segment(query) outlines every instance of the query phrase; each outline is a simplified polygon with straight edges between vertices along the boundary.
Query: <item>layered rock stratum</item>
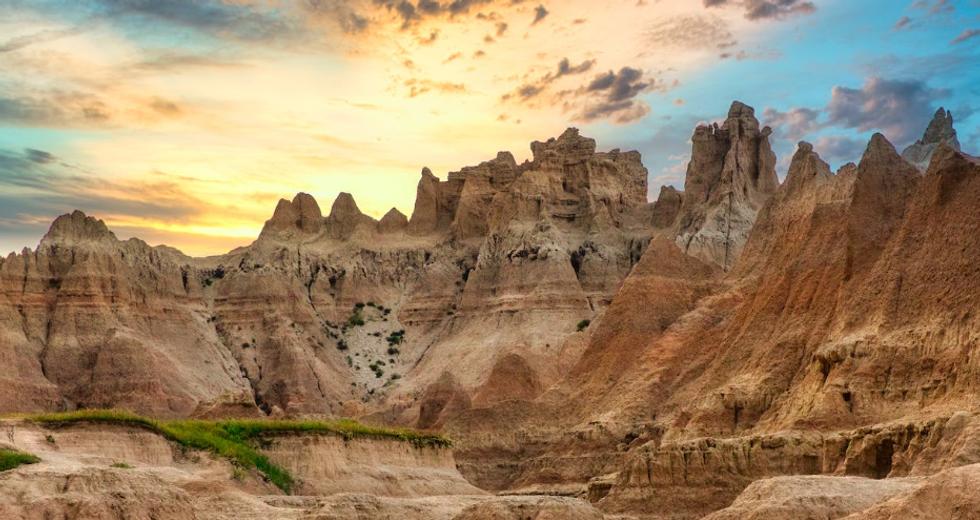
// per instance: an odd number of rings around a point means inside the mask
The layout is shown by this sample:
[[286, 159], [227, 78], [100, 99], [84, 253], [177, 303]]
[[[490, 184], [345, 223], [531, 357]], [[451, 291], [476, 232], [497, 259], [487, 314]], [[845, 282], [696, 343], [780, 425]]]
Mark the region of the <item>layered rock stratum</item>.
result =
[[[455, 467], [476, 488], [509, 496], [499, 501], [444, 499], [438, 490], [417, 491], [411, 500], [364, 481], [361, 495], [337, 495], [331, 484], [308, 484], [304, 494], [333, 496], [305, 508], [303, 518], [554, 518], [843, 518], [922, 518], [976, 510], [968, 493], [980, 461], [980, 374], [975, 363], [980, 342], [980, 238], [980, 161], [960, 151], [950, 113], [941, 109], [921, 140], [900, 155], [882, 134], [873, 135], [860, 161], [833, 171], [810, 143], [800, 143], [780, 184], [768, 136], [749, 106], [735, 102], [723, 124], [697, 127], [684, 192], [665, 186], [654, 203], [647, 203], [647, 173], [637, 152], [597, 152], [596, 142], [571, 128], [557, 138], [531, 144], [532, 159], [519, 164], [509, 152], [440, 178], [423, 168], [411, 217], [392, 209], [380, 221], [362, 213], [350, 194], [338, 195], [326, 217], [310, 194], [280, 201], [255, 243], [216, 257], [190, 258], [170, 248], [117, 238], [103, 222], [78, 212], [58, 218], [38, 247], [0, 260], [0, 357], [9, 369], [0, 373], [0, 411], [7, 413], [117, 407], [161, 417], [274, 416], [353, 416], [372, 423], [438, 430], [456, 439]], [[284, 461], [309, 462], [300, 447], [283, 442]], [[337, 480], [328, 463], [324, 474], [311, 469], [310, 483]]]

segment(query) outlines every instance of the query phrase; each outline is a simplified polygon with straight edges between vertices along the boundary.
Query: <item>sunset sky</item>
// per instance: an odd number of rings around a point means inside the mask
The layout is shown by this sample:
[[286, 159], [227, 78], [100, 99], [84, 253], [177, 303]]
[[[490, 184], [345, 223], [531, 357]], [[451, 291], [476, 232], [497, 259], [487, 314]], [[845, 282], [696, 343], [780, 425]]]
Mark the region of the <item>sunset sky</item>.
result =
[[410, 216], [420, 172], [427, 165], [438, 177], [509, 150], [521, 161], [530, 156], [529, 142], [557, 136], [569, 125], [598, 140], [600, 149], [639, 149], [650, 172], [650, 200], [665, 183], [681, 188], [694, 125], [722, 118], [733, 99], [753, 105], [764, 124], [771, 124], [782, 175], [797, 141], [806, 138], [833, 167], [859, 158], [871, 133], [881, 131], [899, 148], [917, 139], [939, 105], [952, 110], [964, 150], [977, 155], [980, 143], [980, 0], [190, 0], [0, 0], [0, 254], [36, 247], [54, 217], [77, 208], [105, 220], [121, 239], [137, 235], [153, 245], [168, 244], [194, 255], [221, 253], [253, 241], [279, 199], [304, 191], [315, 195], [326, 213], [338, 192], [351, 192], [364, 212], [379, 217], [393, 206]]

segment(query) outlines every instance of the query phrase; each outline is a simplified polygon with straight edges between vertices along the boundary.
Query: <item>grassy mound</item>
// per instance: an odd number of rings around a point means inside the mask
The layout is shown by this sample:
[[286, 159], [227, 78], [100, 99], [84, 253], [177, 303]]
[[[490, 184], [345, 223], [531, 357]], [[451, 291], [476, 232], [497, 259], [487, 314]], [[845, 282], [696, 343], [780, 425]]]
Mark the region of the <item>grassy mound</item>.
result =
[[39, 458], [33, 455], [0, 448], [0, 472], [10, 470], [22, 465], [28, 464], [32, 464], [40, 462]]
[[322, 421], [252, 420], [224, 420], [216, 421], [194, 420], [153, 420], [123, 411], [111, 410], [81, 410], [74, 412], [34, 415], [26, 418], [36, 423], [58, 426], [81, 422], [125, 425], [145, 428], [158, 433], [184, 447], [209, 451], [227, 459], [242, 467], [258, 469], [271, 482], [288, 494], [295, 481], [287, 471], [274, 464], [254, 447], [262, 439], [267, 436], [290, 433], [332, 435], [348, 440], [358, 438], [387, 439], [410, 443], [417, 447], [451, 447], [451, 441], [441, 436], [406, 430], [365, 426], [351, 420]]

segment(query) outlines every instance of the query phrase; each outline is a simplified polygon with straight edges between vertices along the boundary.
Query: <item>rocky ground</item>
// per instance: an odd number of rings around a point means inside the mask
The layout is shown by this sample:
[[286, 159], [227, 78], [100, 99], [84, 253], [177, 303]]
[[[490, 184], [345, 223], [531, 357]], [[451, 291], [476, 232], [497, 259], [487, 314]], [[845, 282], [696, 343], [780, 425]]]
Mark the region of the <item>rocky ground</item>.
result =
[[[0, 360], [0, 413], [117, 407], [159, 417], [356, 416], [367, 422], [439, 430], [457, 440], [454, 462], [308, 439], [284, 441], [270, 453], [307, 474], [302, 497], [272, 496], [255, 484], [230, 483], [217, 461], [153, 460], [152, 468], [125, 473], [76, 455], [40, 454], [45, 462], [3, 475], [14, 517], [66, 506], [53, 481], [90, 480], [72, 500], [99, 495], [162, 493], [159, 503], [210, 519], [237, 500], [255, 507], [257, 517], [454, 518], [843, 518], [974, 518], [977, 507], [969, 493], [980, 458], [980, 380], [976, 361], [980, 336], [980, 239], [980, 161], [960, 151], [951, 114], [940, 109], [921, 140], [900, 154], [881, 134], [873, 136], [861, 160], [833, 172], [810, 144], [801, 143], [781, 184], [767, 137], [750, 106], [734, 103], [724, 124], [696, 128], [684, 192], [665, 188], [655, 203], [646, 202], [646, 171], [637, 152], [596, 152], [596, 143], [571, 129], [557, 138], [531, 144], [533, 160], [518, 165], [510, 153], [448, 175], [444, 181], [423, 169], [411, 218], [392, 210], [379, 222], [361, 213], [350, 195], [340, 195], [326, 217], [309, 194], [281, 201], [254, 244], [217, 257], [194, 258], [135, 239], [121, 241], [98, 219], [77, 212], [58, 218], [38, 248], [0, 260]], [[442, 468], [385, 475], [389, 464]], [[15, 445], [51, 451], [43, 442], [10, 440]], [[481, 492], [504, 492], [507, 498], [487, 499]]]

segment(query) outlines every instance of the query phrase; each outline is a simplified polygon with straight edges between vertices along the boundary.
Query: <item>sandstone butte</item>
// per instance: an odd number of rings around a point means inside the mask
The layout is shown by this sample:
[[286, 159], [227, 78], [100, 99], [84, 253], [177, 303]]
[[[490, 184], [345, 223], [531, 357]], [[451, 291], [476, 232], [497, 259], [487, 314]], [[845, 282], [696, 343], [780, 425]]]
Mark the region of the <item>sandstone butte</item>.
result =
[[0, 473], [0, 518], [127, 518], [745, 519], [837, 518], [860, 519], [980, 518], [980, 210], [980, 161], [960, 151], [951, 114], [941, 108], [921, 139], [900, 154], [882, 135], [874, 135], [860, 161], [833, 173], [810, 144], [800, 142], [783, 183], [777, 178], [769, 128], [761, 128], [752, 108], [736, 101], [723, 124], [697, 127], [684, 192], [665, 187], [656, 202], [647, 203], [647, 173], [637, 152], [596, 152], [596, 142], [570, 128], [559, 137], [531, 144], [532, 159], [519, 165], [509, 152], [440, 179], [423, 168], [411, 217], [393, 209], [379, 221], [361, 212], [351, 194], [340, 194], [326, 213], [308, 193], [281, 200], [254, 243], [219, 256], [193, 259], [172, 248], [117, 238], [103, 221], [77, 211], [57, 218], [38, 247], [0, 260], [0, 414], [117, 407], [156, 418], [289, 417], [353, 417], [369, 424], [434, 430], [455, 439], [454, 449], [413, 447], [393, 441], [333, 440], [301, 435], [279, 438], [260, 449], [299, 478], [298, 496], [286, 496], [260, 478], [209, 454], [178, 450], [166, 439], [134, 427], [82, 424], [54, 431], [20, 418], [4, 419], [0, 448], [34, 453], [42, 462]]

